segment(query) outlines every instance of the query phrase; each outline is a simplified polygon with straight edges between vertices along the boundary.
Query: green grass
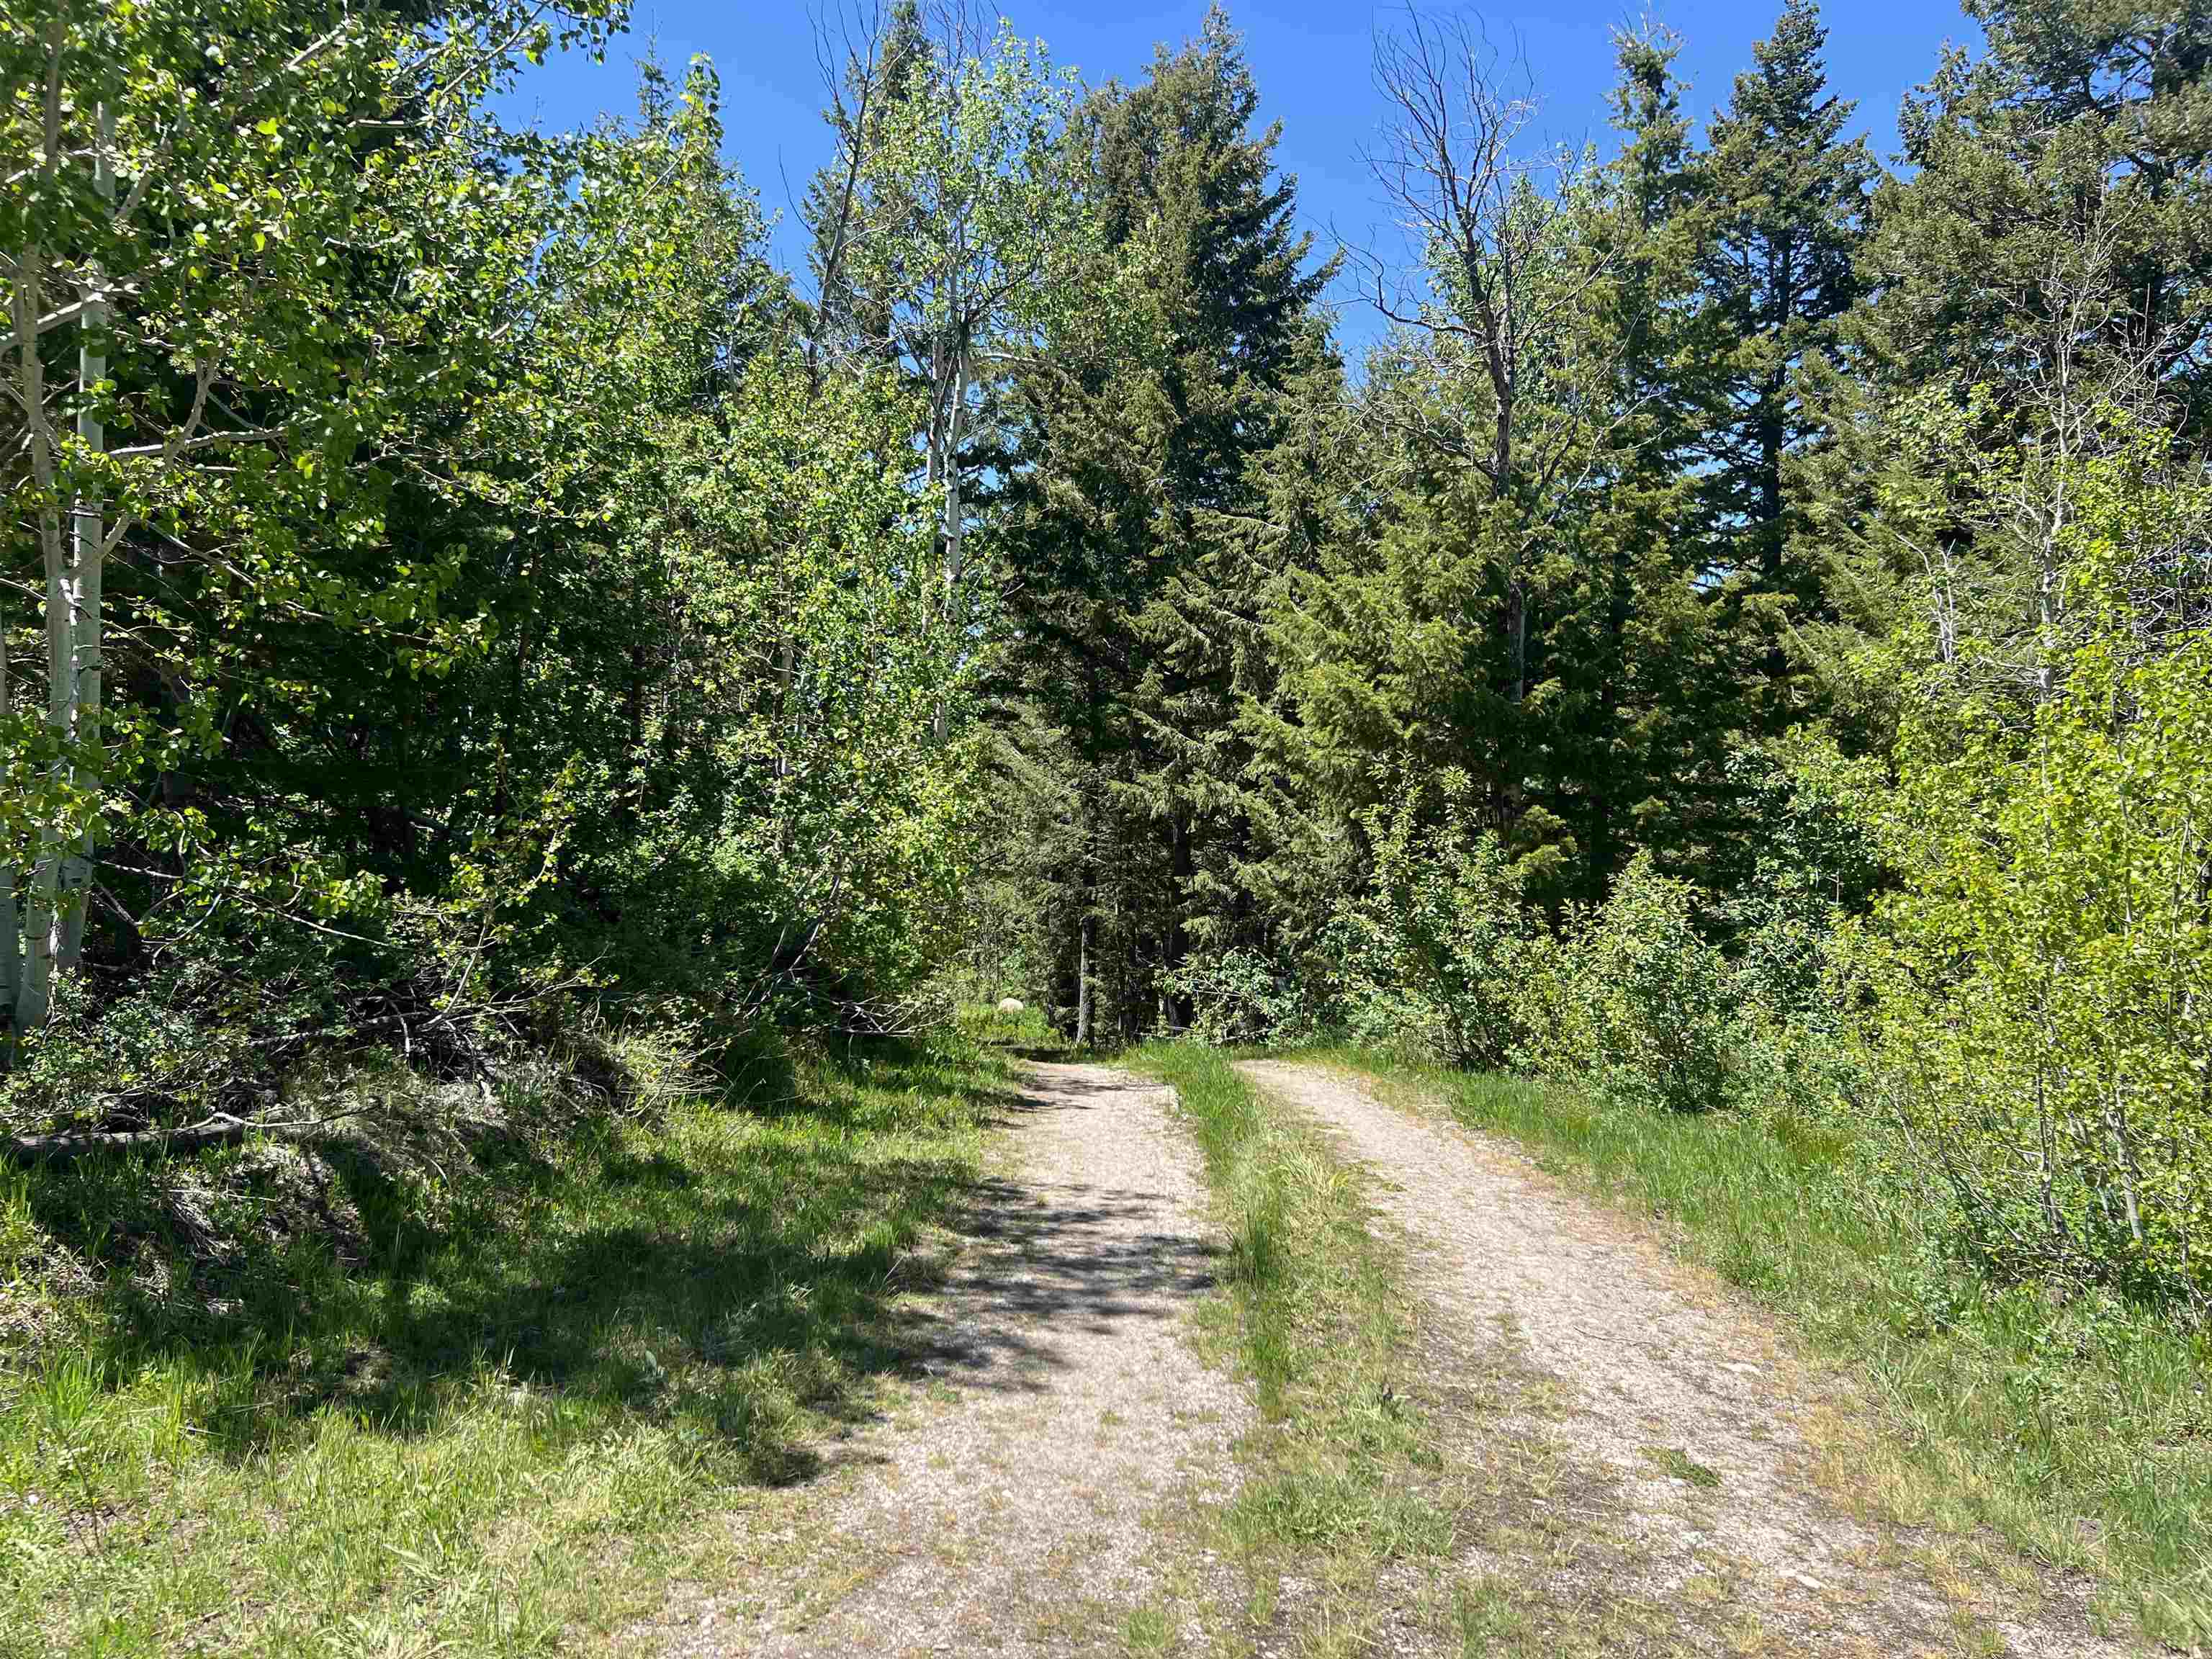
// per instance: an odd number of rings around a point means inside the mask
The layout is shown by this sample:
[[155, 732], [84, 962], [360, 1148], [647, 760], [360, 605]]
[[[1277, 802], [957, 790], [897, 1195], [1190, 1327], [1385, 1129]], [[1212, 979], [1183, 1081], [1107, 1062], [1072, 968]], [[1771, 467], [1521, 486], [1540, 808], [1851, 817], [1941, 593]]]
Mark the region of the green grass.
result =
[[1449, 1073], [1346, 1050], [1316, 1055], [1446, 1102], [1461, 1121], [1518, 1139], [1542, 1164], [1661, 1223], [1676, 1249], [1789, 1316], [1821, 1352], [1867, 1380], [1889, 1433], [1834, 1451], [1851, 1485], [1897, 1519], [1961, 1535], [1986, 1526], [2044, 1562], [2096, 1577], [2099, 1608], [2115, 1625], [2185, 1650], [2212, 1640], [2212, 1340], [2185, 1321], [2094, 1293], [2060, 1298], [2031, 1286], [1991, 1286], [1942, 1253], [1936, 1216], [1883, 1160], [1880, 1139], [1853, 1126], [1751, 1115], [1680, 1115], [1603, 1107], [1571, 1090], [1509, 1077]]
[[1442, 1557], [1452, 1542], [1452, 1517], [1436, 1498], [1436, 1461], [1419, 1417], [1404, 1400], [1408, 1306], [1393, 1248], [1369, 1231], [1366, 1204], [1355, 1176], [1332, 1157], [1316, 1133], [1293, 1115], [1267, 1107], [1223, 1054], [1194, 1043], [1152, 1043], [1129, 1053], [1125, 1062], [1171, 1083], [1204, 1155], [1207, 1177], [1230, 1243], [1223, 1335], [1255, 1387], [1261, 1423], [1242, 1449], [1247, 1475], [1222, 1522], [1249, 1579], [1251, 1618], [1263, 1626], [1275, 1619], [1285, 1572], [1322, 1587], [1299, 1611], [1308, 1647], [1352, 1639], [1371, 1603], [1376, 1569], [1392, 1559]]
[[1019, 1014], [1000, 1014], [993, 1002], [962, 1004], [957, 1013], [958, 1027], [964, 1036], [978, 1043], [1042, 1055], [1065, 1050], [1068, 1046], [1065, 1038], [1050, 1025], [1042, 1008], [1027, 1004]]
[[624, 1625], [658, 1608], [672, 1578], [730, 1570], [732, 1530], [697, 1520], [811, 1474], [820, 1431], [870, 1410], [884, 1379], [908, 1364], [894, 1306], [934, 1227], [973, 1192], [996, 1070], [973, 1043], [799, 1065], [739, 1110], [708, 1100], [679, 1103], [648, 1122], [511, 1099], [504, 1123], [431, 1139], [411, 1161], [365, 1142], [319, 1158], [246, 1147], [185, 1160], [106, 1159], [0, 1177], [0, 1654], [523, 1654], [623, 1647]]
[[1661, 1474], [1702, 1489], [1711, 1489], [1720, 1485], [1720, 1478], [1716, 1471], [1694, 1461], [1681, 1448], [1651, 1446], [1644, 1449], [1644, 1455]]

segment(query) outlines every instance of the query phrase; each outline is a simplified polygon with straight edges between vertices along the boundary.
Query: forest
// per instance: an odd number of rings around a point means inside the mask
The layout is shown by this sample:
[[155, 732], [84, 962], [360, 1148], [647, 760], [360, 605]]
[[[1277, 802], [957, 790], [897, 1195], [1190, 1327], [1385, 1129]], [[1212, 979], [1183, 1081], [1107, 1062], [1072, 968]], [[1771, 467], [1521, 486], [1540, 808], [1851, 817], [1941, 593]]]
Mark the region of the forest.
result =
[[[1609, 133], [1560, 149], [1510, 40], [1445, 9], [1376, 14], [1370, 170], [1405, 254], [1316, 238], [1228, 9], [1124, 82], [1089, 82], [1012, 22], [945, 0], [825, 14], [800, 270], [776, 260], [760, 188], [729, 160], [715, 66], [641, 59], [629, 112], [550, 134], [501, 119], [498, 100], [550, 53], [627, 54], [623, 0], [11, 0], [0, 9], [0, 1281], [63, 1257], [121, 1282], [155, 1231], [190, 1255], [232, 1224], [174, 1182], [222, 1187], [244, 1143], [309, 1141], [392, 1110], [425, 1135], [535, 1088], [582, 1103], [751, 1099], [868, 1053], [920, 1053], [1014, 997], [1039, 1042], [1109, 1055], [1147, 1042], [1358, 1052], [1555, 1087], [1600, 1113], [1849, 1151], [1853, 1206], [1903, 1217], [1933, 1279], [2200, 1341], [2212, 1265], [2212, 14], [2195, 0], [1965, 0], [1974, 45], [1899, 70], [1901, 153], [1876, 155], [1830, 83], [1816, 0], [1787, 0], [1729, 86], [1686, 90], [1666, 27], [1617, 28]], [[2165, 1630], [2209, 1632], [2199, 1534], [2191, 1601]], [[1345, 304], [1379, 319], [1348, 348]]]

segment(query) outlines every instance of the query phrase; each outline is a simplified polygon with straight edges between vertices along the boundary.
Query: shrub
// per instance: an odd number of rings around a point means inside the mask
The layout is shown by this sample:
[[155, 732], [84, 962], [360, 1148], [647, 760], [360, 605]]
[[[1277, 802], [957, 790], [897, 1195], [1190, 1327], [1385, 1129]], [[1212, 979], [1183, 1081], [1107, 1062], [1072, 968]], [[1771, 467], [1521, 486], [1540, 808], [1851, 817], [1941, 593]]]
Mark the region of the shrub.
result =
[[1515, 1048], [1518, 1027], [1516, 981], [1526, 967], [1531, 927], [1521, 903], [1522, 878], [1494, 835], [1473, 830], [1458, 804], [1463, 790], [1446, 786], [1447, 811], [1441, 823], [1424, 823], [1412, 801], [1372, 820], [1376, 866], [1368, 890], [1340, 911], [1325, 934], [1346, 1024], [1358, 1041], [1377, 1048], [1410, 1049], [1457, 1065], [1489, 1067], [1502, 1064]]
[[1554, 1060], [1580, 1067], [1607, 1096], [1624, 1104], [1704, 1111], [1727, 1101], [1731, 1030], [1729, 973], [1720, 951], [1698, 931], [1689, 886], [1659, 874], [1648, 851], [1633, 858], [1603, 906], [1579, 919], [1553, 951], [1554, 966], [1532, 981], [1532, 990], [1544, 1000]]
[[1238, 946], [1216, 955], [1194, 957], [1162, 980], [1170, 994], [1189, 997], [1193, 1009], [1191, 1035], [1214, 1046], [1288, 1045], [1311, 1040], [1321, 1033], [1321, 1023], [1305, 991], [1289, 973], [1252, 950]]
[[1719, 917], [1731, 938], [1736, 991], [1775, 1016], [1827, 1026], [1836, 1003], [1832, 973], [1836, 921], [1839, 914], [1864, 914], [1879, 874], [1878, 852], [1865, 824], [1849, 808], [1880, 785], [1873, 762], [1848, 760], [1830, 743], [1802, 734], [1783, 745], [1743, 749], [1732, 758], [1728, 770], [1751, 821], [1758, 825], [1758, 845], [1746, 878], [1720, 902]]

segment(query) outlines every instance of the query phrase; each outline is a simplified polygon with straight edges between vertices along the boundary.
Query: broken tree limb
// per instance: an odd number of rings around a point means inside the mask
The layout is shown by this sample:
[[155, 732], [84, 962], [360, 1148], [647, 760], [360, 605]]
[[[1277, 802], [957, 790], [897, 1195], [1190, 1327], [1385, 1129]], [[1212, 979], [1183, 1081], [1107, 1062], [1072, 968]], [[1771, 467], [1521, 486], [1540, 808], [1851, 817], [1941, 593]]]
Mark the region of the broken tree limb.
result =
[[332, 1124], [359, 1114], [355, 1110], [305, 1121], [247, 1120], [222, 1114], [186, 1127], [129, 1131], [86, 1131], [10, 1138], [0, 1143], [0, 1160], [27, 1165], [64, 1162], [90, 1154], [150, 1151], [166, 1154], [188, 1153], [212, 1147], [236, 1144], [255, 1135], [278, 1139], [309, 1139]]

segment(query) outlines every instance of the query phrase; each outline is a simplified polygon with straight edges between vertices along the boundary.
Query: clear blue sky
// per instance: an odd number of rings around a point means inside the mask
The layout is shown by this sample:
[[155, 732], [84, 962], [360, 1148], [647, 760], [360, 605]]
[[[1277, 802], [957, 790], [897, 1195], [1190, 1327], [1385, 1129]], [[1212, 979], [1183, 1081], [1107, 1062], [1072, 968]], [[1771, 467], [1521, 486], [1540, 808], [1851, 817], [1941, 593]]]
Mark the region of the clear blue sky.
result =
[[[775, 238], [778, 258], [795, 267], [804, 258], [793, 205], [828, 152], [809, 6], [796, 2], [733, 6], [708, 0], [638, 0], [631, 33], [601, 65], [569, 54], [533, 70], [501, 111], [509, 119], [562, 128], [588, 124], [601, 110], [630, 107], [633, 58], [652, 36], [672, 67], [702, 52], [714, 59], [723, 80], [729, 156], [783, 222]], [[1299, 179], [1301, 214], [1324, 250], [1339, 236], [1364, 246], [1388, 245], [1388, 222], [1358, 154], [1371, 139], [1382, 112], [1370, 77], [1371, 29], [1391, 22], [1394, 10], [1318, 0], [1231, 0], [1261, 90], [1263, 117], [1283, 124], [1279, 161]], [[1945, 41], [1975, 41], [1978, 33], [1953, 0], [1831, 0], [1826, 9], [1832, 85], [1858, 105], [1853, 121], [1886, 160], [1894, 147], [1899, 95], [1929, 75]], [[1547, 10], [1504, 5], [1472, 8], [1500, 44], [1518, 40], [1537, 83], [1541, 136], [1555, 141], [1609, 143], [1606, 98], [1613, 75], [1610, 29], [1639, 14], [1634, 6], [1559, 7]], [[1056, 64], [1078, 67], [1087, 82], [1139, 78], [1158, 42], [1179, 43], [1197, 31], [1206, 0], [1085, 5], [1003, 0], [1000, 7], [1021, 33], [1044, 40]], [[1750, 45], [1769, 31], [1781, 0], [1678, 0], [1648, 9], [1682, 37], [1689, 110], [1701, 121], [1726, 98], [1734, 75], [1750, 65]], [[1374, 319], [1346, 292], [1343, 338], [1353, 350], [1375, 331]]]

